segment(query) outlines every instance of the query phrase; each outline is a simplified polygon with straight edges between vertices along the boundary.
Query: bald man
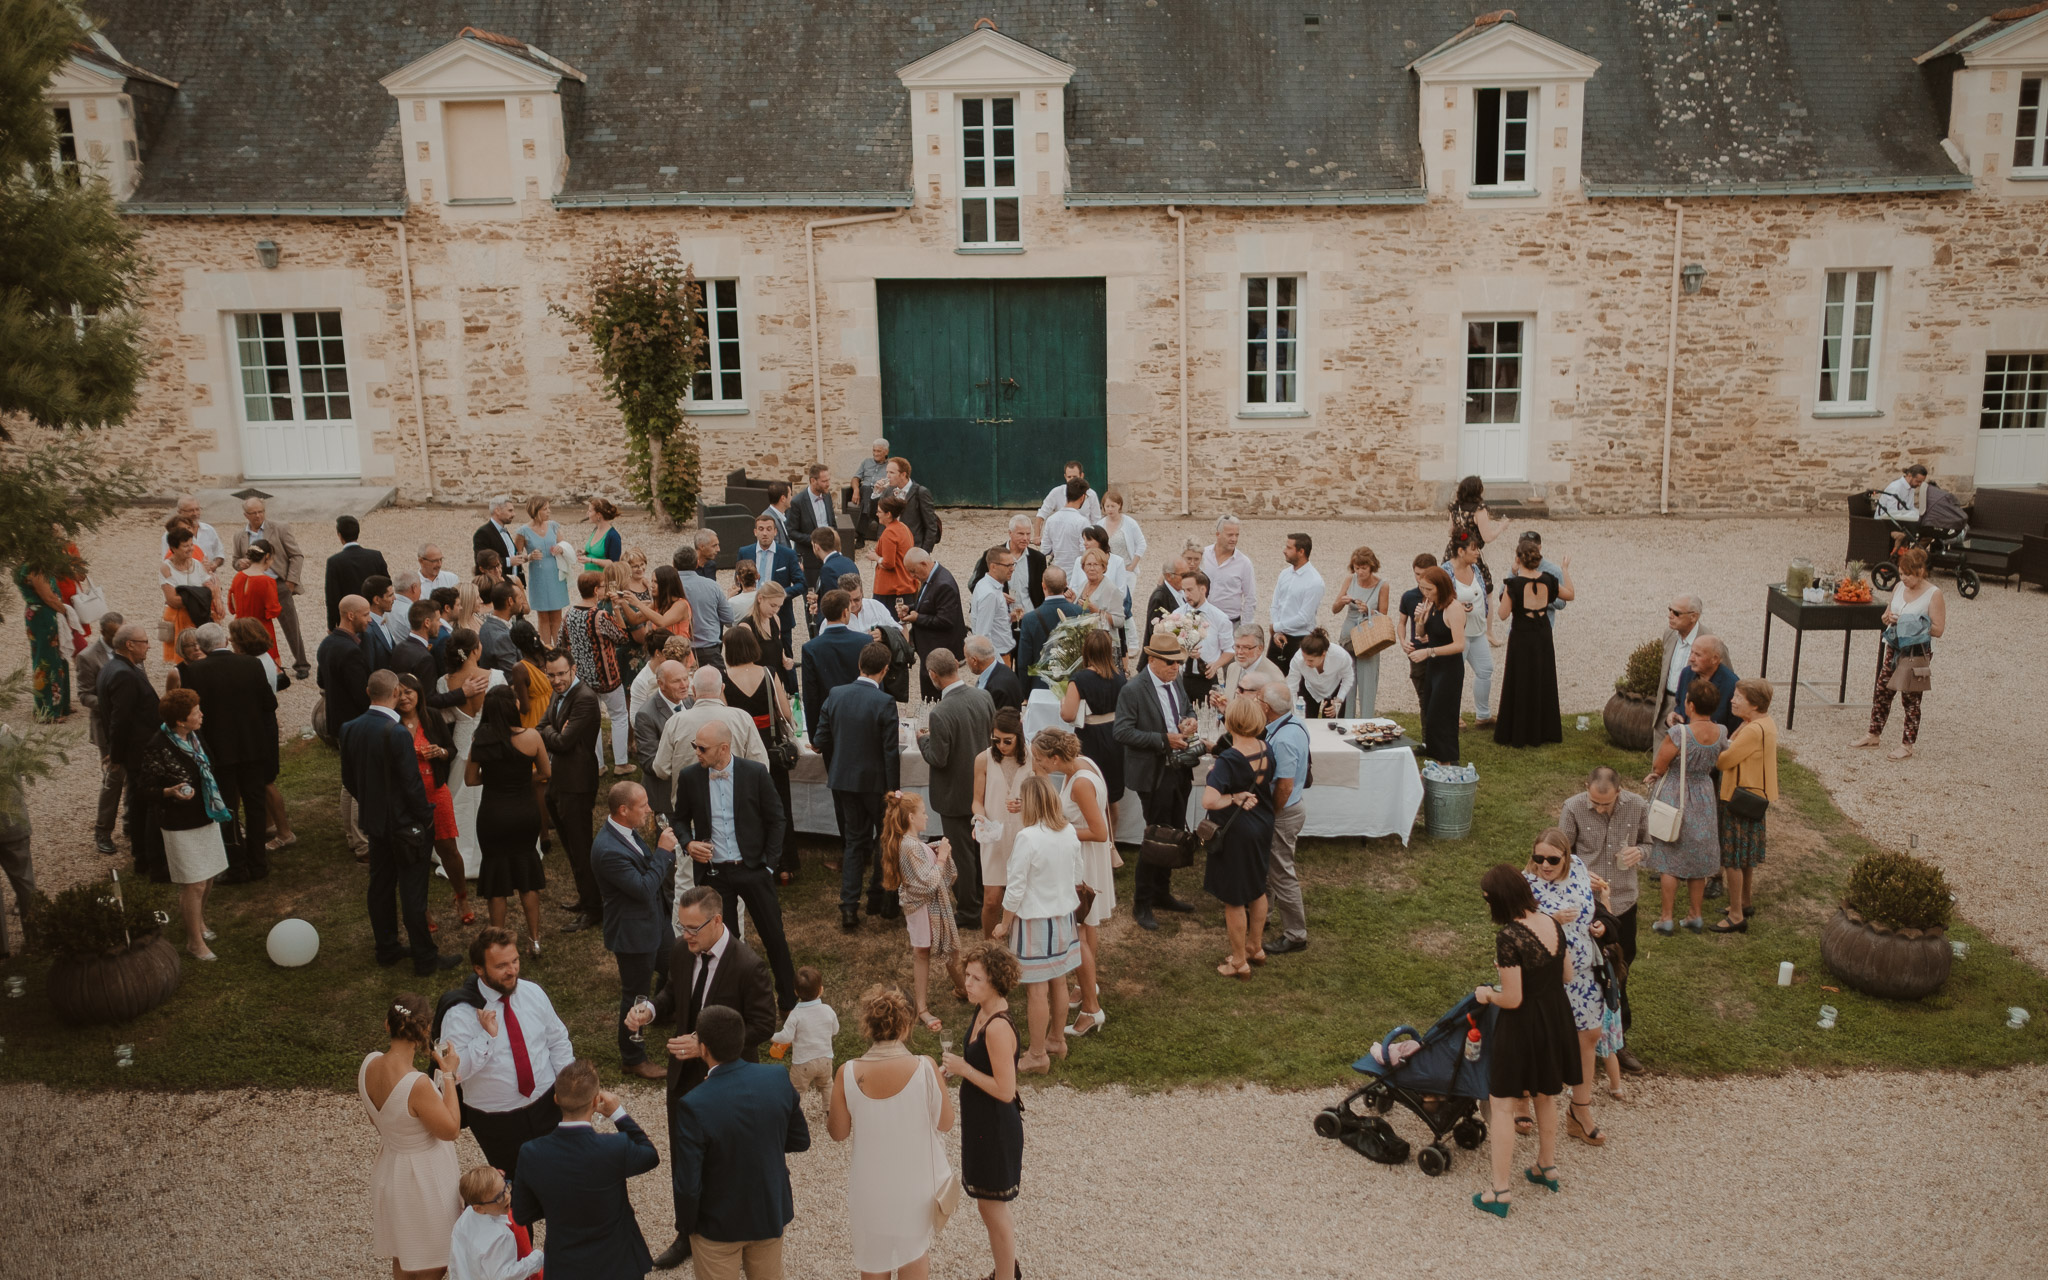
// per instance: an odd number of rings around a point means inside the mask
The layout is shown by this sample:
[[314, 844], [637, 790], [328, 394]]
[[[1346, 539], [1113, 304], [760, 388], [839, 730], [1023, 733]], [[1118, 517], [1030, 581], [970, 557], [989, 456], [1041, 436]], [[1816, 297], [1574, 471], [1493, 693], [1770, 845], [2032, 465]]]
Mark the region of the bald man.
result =
[[[320, 645], [316, 654], [318, 683], [323, 703], [315, 723], [330, 744], [338, 743], [340, 728], [365, 713], [370, 705], [366, 690], [371, 671], [367, 652], [361, 641], [370, 624], [370, 603], [360, 595], [344, 595], [336, 605], [338, 623]], [[340, 806], [347, 844], [358, 862], [369, 861], [369, 844], [360, 827], [354, 796], [345, 786]]]
[[674, 824], [688, 842], [683, 847], [693, 865], [695, 885], [715, 888], [727, 902], [741, 900], [773, 973], [780, 1012], [786, 1016], [796, 1003], [794, 968], [784, 933], [774, 877], [787, 818], [765, 764], [735, 756], [732, 727], [720, 720], [707, 720], [693, 728], [686, 743], [693, 762], [675, 774]]
[[765, 745], [751, 715], [725, 703], [723, 671], [715, 667], [701, 665], [691, 680], [692, 701], [688, 708], [672, 716], [665, 724], [652, 766], [656, 777], [672, 779], [692, 761], [692, 735], [704, 724], [715, 721], [726, 725], [738, 756], [767, 767], [768, 759]]

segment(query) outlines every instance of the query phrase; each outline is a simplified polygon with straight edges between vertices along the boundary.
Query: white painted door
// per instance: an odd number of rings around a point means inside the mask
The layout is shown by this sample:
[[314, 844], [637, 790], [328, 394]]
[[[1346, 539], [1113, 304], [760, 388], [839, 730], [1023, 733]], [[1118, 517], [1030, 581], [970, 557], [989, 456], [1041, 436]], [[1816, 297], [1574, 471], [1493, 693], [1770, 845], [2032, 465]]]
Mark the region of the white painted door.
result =
[[1527, 477], [1528, 367], [1526, 345], [1528, 322], [1521, 319], [1468, 319], [1461, 426], [1459, 474], [1475, 474], [1488, 481], [1524, 481]]
[[356, 425], [352, 413], [355, 398], [338, 311], [239, 313], [233, 319], [243, 445], [243, 474], [250, 479], [359, 478], [361, 473]]
[[2048, 485], [2048, 353], [1988, 354], [1978, 442], [1975, 480], [1978, 485]]

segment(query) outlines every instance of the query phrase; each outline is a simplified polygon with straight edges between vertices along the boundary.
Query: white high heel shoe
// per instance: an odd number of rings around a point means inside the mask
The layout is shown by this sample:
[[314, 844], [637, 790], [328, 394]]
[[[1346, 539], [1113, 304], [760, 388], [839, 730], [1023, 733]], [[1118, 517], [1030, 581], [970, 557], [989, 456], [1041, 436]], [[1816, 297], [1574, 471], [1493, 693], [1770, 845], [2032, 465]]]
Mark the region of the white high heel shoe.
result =
[[1078, 1038], [1100, 1030], [1107, 1020], [1107, 1010], [1100, 1010], [1092, 1014], [1083, 1011], [1077, 1014], [1073, 1023], [1065, 1028], [1065, 1034], [1071, 1038]]

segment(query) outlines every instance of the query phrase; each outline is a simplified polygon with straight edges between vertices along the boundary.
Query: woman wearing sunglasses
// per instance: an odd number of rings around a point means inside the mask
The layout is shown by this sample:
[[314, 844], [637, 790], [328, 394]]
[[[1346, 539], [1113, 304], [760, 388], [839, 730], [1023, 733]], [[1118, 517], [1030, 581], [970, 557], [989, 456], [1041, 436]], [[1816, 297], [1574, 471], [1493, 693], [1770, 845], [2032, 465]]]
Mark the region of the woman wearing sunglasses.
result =
[[[1595, 1052], [1600, 1036], [1605, 1005], [1596, 972], [1596, 950], [1589, 931], [1594, 915], [1596, 886], [1586, 865], [1570, 851], [1571, 840], [1557, 827], [1539, 833], [1523, 874], [1540, 909], [1558, 923], [1568, 948], [1574, 977], [1565, 985], [1581, 1056], [1581, 1082], [1572, 1086], [1572, 1099], [1567, 1112], [1567, 1135], [1592, 1146], [1604, 1145], [1606, 1139], [1591, 1117], [1592, 1085], [1595, 1075]], [[1517, 1132], [1527, 1132], [1528, 1117], [1517, 1115]]]

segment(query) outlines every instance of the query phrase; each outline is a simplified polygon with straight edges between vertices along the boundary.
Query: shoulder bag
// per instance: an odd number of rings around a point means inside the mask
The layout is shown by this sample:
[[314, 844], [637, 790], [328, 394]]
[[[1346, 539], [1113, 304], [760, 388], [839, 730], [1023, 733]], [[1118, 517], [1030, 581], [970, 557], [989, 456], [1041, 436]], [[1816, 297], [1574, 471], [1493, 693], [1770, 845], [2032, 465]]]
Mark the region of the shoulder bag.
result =
[[1892, 672], [1886, 683], [1887, 690], [1903, 693], [1922, 693], [1931, 689], [1931, 652], [1908, 653], [1898, 652]]
[[[1347, 643], [1353, 655], [1361, 659], [1372, 657], [1397, 643], [1397, 636], [1393, 620], [1389, 615], [1371, 608], [1370, 601], [1362, 602], [1365, 616], [1358, 619], [1347, 636]], [[1377, 596], [1379, 588], [1375, 587], [1373, 594]]]
[[74, 593], [69, 602], [80, 623], [90, 630], [107, 611], [106, 599], [102, 590], [87, 576]]
[[[1688, 752], [1684, 743], [1678, 747], [1679, 765], [1679, 787], [1676, 805], [1657, 799], [1652, 800], [1646, 827], [1652, 839], [1666, 843], [1678, 842], [1683, 823], [1683, 809], [1687, 789], [1686, 760]], [[1691, 732], [1689, 724], [1682, 727], [1689, 738]]]
[[1201, 846], [1201, 838], [1195, 833], [1179, 827], [1163, 824], [1147, 825], [1139, 850], [1139, 860], [1143, 865], [1171, 869], [1185, 868], [1193, 865], [1195, 852]]
[[[778, 765], [786, 771], [794, 769], [800, 756], [800, 749], [792, 728], [782, 715], [777, 689], [769, 688], [769, 693], [771, 731], [775, 734], [775, 740], [766, 745], [771, 764]], [[777, 679], [772, 671], [764, 677], [764, 686]]]

